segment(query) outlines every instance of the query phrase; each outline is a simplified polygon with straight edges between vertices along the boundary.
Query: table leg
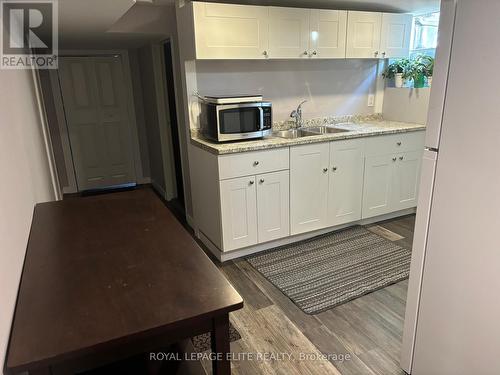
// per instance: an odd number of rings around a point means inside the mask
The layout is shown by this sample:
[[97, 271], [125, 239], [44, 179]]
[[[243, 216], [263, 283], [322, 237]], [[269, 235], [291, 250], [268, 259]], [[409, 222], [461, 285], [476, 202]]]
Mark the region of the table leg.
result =
[[219, 360], [216, 359], [212, 361], [213, 371], [213, 375], [228, 375], [231, 373], [230, 362], [228, 355], [230, 352], [229, 329], [229, 314], [213, 318], [212, 324], [211, 341], [212, 350], [214, 354], [217, 353]]

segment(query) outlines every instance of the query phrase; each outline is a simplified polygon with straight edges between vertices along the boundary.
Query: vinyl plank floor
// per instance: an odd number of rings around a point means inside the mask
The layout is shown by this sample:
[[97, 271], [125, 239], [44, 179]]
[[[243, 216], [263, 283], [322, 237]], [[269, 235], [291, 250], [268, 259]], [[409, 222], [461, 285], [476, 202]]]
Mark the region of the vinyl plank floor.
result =
[[[408, 280], [402, 281], [316, 315], [307, 315], [245, 260], [240, 259], [219, 265], [220, 269], [245, 299], [245, 308], [231, 314], [231, 321], [242, 336], [241, 340], [231, 343], [231, 350], [235, 353], [276, 352], [291, 352], [295, 357], [302, 353], [321, 353], [328, 356], [329, 361], [298, 361], [294, 360], [274, 361], [232, 361], [233, 374], [315, 374], [370, 375], [404, 375], [399, 366], [399, 360]], [[370, 225], [372, 231], [404, 247], [411, 248], [413, 239], [414, 215], [399, 218]], [[211, 373], [210, 363], [205, 363], [204, 367], [207, 374]], [[345, 360], [345, 355], [349, 355], [349, 359]]]

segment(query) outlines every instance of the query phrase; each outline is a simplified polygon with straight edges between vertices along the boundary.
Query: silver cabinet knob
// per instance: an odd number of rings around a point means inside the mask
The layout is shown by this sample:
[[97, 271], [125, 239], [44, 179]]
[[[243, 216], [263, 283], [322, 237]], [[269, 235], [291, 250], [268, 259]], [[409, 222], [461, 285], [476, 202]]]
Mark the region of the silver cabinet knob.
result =
[[399, 160], [403, 160], [404, 158], [405, 157], [401, 156], [400, 155]]
[[374, 54], [376, 56], [378, 56], [379, 52], [380, 51], [375, 51]]
[[387, 52], [382, 52], [382, 56], [385, 57], [386, 53]]
[[251, 185], [252, 185], [256, 182], [254, 180], [250, 180], [249, 183]]
[[255, 166], [259, 165], [259, 161], [254, 161], [253, 165]]
[[397, 146], [401, 146], [402, 142], [400, 140], [398, 143], [397, 141]]
[[268, 56], [268, 51], [263, 51], [263, 55], [266, 56]]
[[323, 172], [326, 173], [328, 170], [328, 168], [323, 168]]
[[317, 51], [313, 51], [312, 54], [312, 55], [316, 56], [317, 55]]
[[392, 160], [394, 162], [398, 159], [395, 157], [393, 157]]
[[337, 169], [337, 167], [333, 167], [332, 170], [334, 173]]
[[260, 179], [260, 183], [264, 183], [266, 181], [263, 179], [264, 178]]
[[308, 51], [304, 51], [303, 54], [304, 55], [308, 55]]

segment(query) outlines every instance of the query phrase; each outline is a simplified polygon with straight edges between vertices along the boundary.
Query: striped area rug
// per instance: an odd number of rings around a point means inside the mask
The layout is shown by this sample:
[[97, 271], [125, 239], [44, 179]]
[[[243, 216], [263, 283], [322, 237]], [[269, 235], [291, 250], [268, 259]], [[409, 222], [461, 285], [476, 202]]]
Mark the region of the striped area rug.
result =
[[346, 229], [270, 250], [248, 258], [248, 262], [276, 286], [307, 314], [315, 314], [332, 308], [348, 301], [407, 278], [409, 274], [411, 251], [402, 247], [371, 232], [360, 226]]

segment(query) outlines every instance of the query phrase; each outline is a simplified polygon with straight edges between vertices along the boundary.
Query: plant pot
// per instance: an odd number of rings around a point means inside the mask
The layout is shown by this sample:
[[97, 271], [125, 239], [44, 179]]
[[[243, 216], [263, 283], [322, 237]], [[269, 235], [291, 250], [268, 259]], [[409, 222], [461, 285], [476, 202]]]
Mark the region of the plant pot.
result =
[[398, 88], [402, 88], [404, 84], [403, 75], [402, 73], [396, 73], [394, 77], [395, 87]]
[[432, 83], [432, 76], [428, 77], [427, 78], [427, 83], [428, 87], [431, 87]]
[[425, 76], [421, 74], [414, 78], [414, 88], [423, 88], [425, 85]]

